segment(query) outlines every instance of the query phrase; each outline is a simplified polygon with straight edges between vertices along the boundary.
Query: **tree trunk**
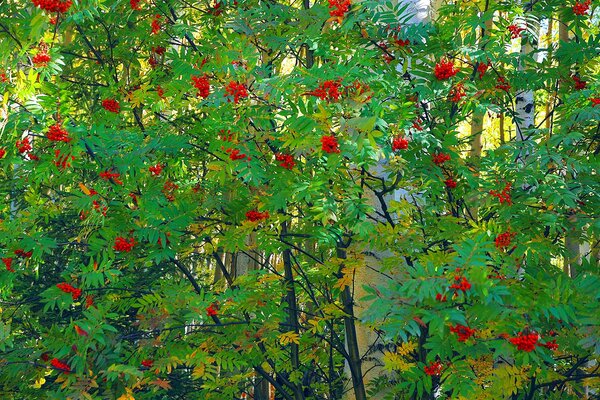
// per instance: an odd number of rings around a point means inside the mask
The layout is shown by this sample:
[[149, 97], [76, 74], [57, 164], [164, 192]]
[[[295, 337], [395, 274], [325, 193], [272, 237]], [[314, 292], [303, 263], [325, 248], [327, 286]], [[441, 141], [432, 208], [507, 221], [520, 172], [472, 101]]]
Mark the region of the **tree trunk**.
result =
[[[361, 350], [359, 347], [359, 340], [356, 323], [357, 321], [354, 312], [354, 300], [356, 293], [352, 294], [349, 286], [346, 286], [341, 293], [341, 298], [343, 310], [346, 315], [344, 318], [344, 322], [346, 345], [348, 356], [347, 362], [350, 373], [353, 386], [353, 395], [352, 399], [357, 400], [366, 400], [365, 382], [362, 370]], [[338, 246], [337, 257], [341, 259], [346, 259], [346, 249]], [[361, 335], [368, 335], [370, 332], [365, 332], [363, 327], [361, 330]], [[344, 267], [341, 265], [340, 270]]]
[[[472, 139], [470, 152], [470, 156], [474, 158], [480, 157], [482, 152], [482, 136], [484, 125], [484, 121], [486, 110], [478, 108], [476, 108], [473, 114], [471, 122], [471, 135]], [[485, 21], [485, 28], [482, 29], [480, 38], [479, 43], [479, 47], [482, 48], [484, 44], [485, 34], [491, 30], [493, 26], [493, 19], [488, 19], [490, 20]]]

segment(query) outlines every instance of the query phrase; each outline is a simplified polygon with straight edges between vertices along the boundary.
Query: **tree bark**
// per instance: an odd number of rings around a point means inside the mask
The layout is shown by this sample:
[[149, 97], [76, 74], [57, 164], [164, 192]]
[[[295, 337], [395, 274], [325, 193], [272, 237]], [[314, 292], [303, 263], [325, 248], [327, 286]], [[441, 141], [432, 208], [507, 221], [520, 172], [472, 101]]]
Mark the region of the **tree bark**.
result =
[[[353, 385], [354, 400], [367, 400], [366, 393], [362, 370], [362, 361], [359, 346], [359, 340], [357, 334], [356, 319], [354, 313], [354, 296], [347, 285], [341, 293], [341, 298], [343, 310], [346, 315], [344, 318], [344, 324], [348, 357], [347, 361], [350, 372]], [[341, 259], [346, 259], [346, 249], [338, 246], [337, 253], [337, 257]], [[343, 268], [342, 264], [339, 271]]]

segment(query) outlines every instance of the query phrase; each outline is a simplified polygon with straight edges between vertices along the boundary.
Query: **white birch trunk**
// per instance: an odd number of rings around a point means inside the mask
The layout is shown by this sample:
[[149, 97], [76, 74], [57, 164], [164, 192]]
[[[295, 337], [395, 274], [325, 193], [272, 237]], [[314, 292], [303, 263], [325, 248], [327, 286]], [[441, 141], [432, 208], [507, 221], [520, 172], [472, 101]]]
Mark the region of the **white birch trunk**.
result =
[[[366, 294], [363, 285], [376, 287], [387, 285], [386, 278], [380, 272], [383, 260], [392, 256], [392, 251], [373, 251], [369, 249], [364, 252], [365, 266], [356, 269], [354, 280], [355, 284], [353, 296], [355, 303], [354, 308], [356, 316], [361, 320], [369, 310], [370, 302], [360, 301]], [[383, 344], [374, 330], [365, 324], [359, 323], [356, 326], [358, 346], [363, 360], [362, 367], [365, 385], [374, 379], [384, 374], [382, 359]], [[439, 0], [397, 0], [400, 4], [408, 6], [406, 13], [412, 15], [407, 24], [416, 24], [428, 21]], [[401, 189], [384, 196], [384, 202], [389, 204], [390, 200], [400, 201], [408, 193]], [[371, 173], [380, 177], [386, 177], [385, 168], [385, 160], [381, 159], [376, 167]], [[382, 204], [370, 190], [368, 194], [371, 205], [379, 212], [383, 212]], [[380, 393], [373, 396], [374, 400], [382, 399], [386, 393]], [[354, 399], [353, 391], [349, 390], [346, 398], [350, 400]], [[346, 364], [346, 374], [350, 376], [349, 368]], [[399, 69], [398, 71], [401, 75], [403, 71]]]

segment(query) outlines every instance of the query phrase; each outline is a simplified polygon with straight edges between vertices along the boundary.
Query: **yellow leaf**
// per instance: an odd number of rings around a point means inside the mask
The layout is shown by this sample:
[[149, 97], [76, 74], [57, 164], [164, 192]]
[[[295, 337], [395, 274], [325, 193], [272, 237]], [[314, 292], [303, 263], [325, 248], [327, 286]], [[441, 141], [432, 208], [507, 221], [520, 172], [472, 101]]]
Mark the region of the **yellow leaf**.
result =
[[290, 343], [300, 344], [299, 343], [299, 334], [296, 333], [292, 331], [290, 331], [282, 334], [278, 336], [281, 345], [286, 345]]
[[312, 319], [308, 320], [308, 322], [311, 326], [312, 327], [308, 330], [311, 332], [314, 334], [315, 334], [321, 330], [320, 328], [319, 330], [319, 321], [322, 319], [318, 318], [314, 318], [316, 319]]
[[345, 289], [344, 288], [352, 285], [354, 276], [355, 269], [356, 268], [348, 266], [344, 266], [341, 271], [342, 273], [342, 277], [335, 283], [334, 287], [338, 288], [341, 290]]
[[38, 389], [42, 387], [42, 386], [46, 381], [44, 377], [39, 377], [41, 378], [37, 379], [33, 385], [33, 388]]
[[193, 369], [192, 376], [195, 380], [196, 379], [202, 378], [205, 374], [206, 368], [205, 364], [201, 364], [197, 366]]
[[397, 348], [396, 352], [400, 355], [406, 357], [417, 348], [417, 343], [415, 342], [403, 342], [400, 347]]
[[398, 370], [402, 372], [406, 372], [415, 366], [415, 364], [406, 361], [401, 355], [397, 353], [389, 352], [385, 351], [382, 358], [384, 363], [385, 368], [389, 371]]
[[135, 399], [132, 394], [132, 392], [130, 388], [126, 388], [126, 393], [125, 393], [118, 398], [117, 400], [135, 400]]
[[91, 192], [83, 183], [79, 183], [79, 187], [80, 187], [83, 193], [89, 196], [91, 193]]

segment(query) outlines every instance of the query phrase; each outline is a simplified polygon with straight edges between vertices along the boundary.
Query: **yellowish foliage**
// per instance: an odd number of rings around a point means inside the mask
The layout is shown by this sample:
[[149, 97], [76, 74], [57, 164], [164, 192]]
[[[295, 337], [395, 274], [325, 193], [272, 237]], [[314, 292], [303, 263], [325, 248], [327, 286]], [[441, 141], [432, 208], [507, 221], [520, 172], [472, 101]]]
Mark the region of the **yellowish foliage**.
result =
[[503, 393], [507, 395], [515, 394], [519, 389], [523, 388], [528, 381], [528, 367], [518, 367], [504, 364], [494, 369], [490, 380], [491, 384], [487, 391], [490, 393]]
[[406, 372], [415, 366], [415, 364], [406, 361], [403, 356], [397, 353], [391, 352], [384, 352], [382, 357], [384, 364], [386, 370], [391, 371], [397, 370], [402, 372]]
[[352, 285], [354, 276], [355, 269], [356, 268], [348, 266], [344, 266], [341, 271], [342, 273], [342, 277], [335, 283], [334, 287], [338, 288], [341, 290]]
[[400, 347], [397, 348], [396, 353], [397, 353], [402, 356], [407, 357], [417, 348], [417, 343], [412, 341], [407, 341], [409, 342], [403, 342]]
[[126, 388], [126, 392], [117, 399], [118, 400], [135, 400], [135, 398], [132, 393], [132, 391], [130, 388]]
[[197, 379], [202, 378], [205, 374], [206, 368], [205, 364], [202, 363], [194, 368], [192, 375], [193, 379]]
[[278, 337], [281, 344], [282, 345], [286, 345], [292, 343], [299, 344], [299, 341], [300, 335], [292, 331], [291, 331], [280, 334]]

